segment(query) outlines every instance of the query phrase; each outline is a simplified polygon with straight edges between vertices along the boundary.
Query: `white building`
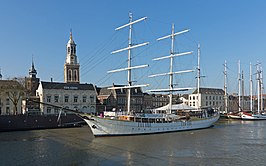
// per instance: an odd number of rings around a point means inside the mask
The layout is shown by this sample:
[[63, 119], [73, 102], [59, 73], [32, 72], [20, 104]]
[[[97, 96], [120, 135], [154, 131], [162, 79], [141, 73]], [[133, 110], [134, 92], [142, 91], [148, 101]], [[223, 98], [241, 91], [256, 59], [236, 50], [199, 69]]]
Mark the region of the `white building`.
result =
[[[50, 105], [41, 104], [40, 107], [41, 112], [45, 114], [58, 114], [60, 110], [60, 108], [59, 107], [71, 109], [81, 111], [87, 113], [95, 113], [96, 111], [96, 92], [94, 86], [91, 84], [83, 84], [69, 83], [47, 82], [42, 82], [41, 81], [37, 90], [37, 94], [40, 98], [40, 102], [46, 103]], [[53, 106], [57, 106], [58, 107], [53, 107]]]
[[220, 89], [210, 88], [200, 88], [199, 91], [199, 97], [198, 95], [198, 91], [196, 90], [191, 94], [189, 96], [189, 106], [196, 107], [194, 108], [201, 107], [205, 107], [210, 106], [218, 108], [220, 108], [220, 110], [224, 110], [224, 90]]
[[64, 77], [65, 83], [51, 82], [40, 82], [39, 86], [37, 90], [37, 94], [40, 98], [40, 102], [46, 103], [51, 105], [40, 104], [40, 108], [41, 112], [45, 114], [58, 114], [60, 107], [81, 111], [87, 113], [96, 113], [96, 90], [92, 84], [80, 84], [80, 74], [79, 68], [80, 66], [77, 59], [76, 50], [76, 45], [73, 39], [72, 32], [70, 32], [70, 37], [68, 42], [66, 46], [66, 59], [64, 67]]

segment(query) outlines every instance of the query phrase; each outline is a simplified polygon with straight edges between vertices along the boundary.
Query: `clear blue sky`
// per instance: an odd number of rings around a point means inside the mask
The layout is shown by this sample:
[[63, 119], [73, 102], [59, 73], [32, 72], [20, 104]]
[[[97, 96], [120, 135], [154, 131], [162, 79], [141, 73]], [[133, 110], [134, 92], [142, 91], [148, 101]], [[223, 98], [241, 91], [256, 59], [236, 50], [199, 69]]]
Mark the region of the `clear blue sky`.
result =
[[[120, 84], [125, 83], [121, 75], [117, 73], [112, 77], [106, 74], [107, 70], [126, 66], [121, 62], [125, 61], [126, 56], [122, 54], [110, 55], [111, 51], [127, 46], [127, 30], [115, 32], [115, 28], [128, 22], [128, 13], [132, 11], [134, 20], [147, 15], [148, 20], [135, 26], [134, 36], [136, 43], [149, 41], [151, 44], [145, 48], [141, 48], [133, 53], [144, 54], [137, 57], [140, 62], [135, 64], [149, 63], [152, 58], [167, 55], [170, 48], [170, 43], [166, 41], [156, 43], [155, 39], [170, 33], [171, 24], [175, 23], [176, 30], [191, 29], [189, 33], [176, 38], [176, 49], [181, 52], [193, 50], [194, 54], [190, 57], [182, 59], [192, 62], [194, 68], [196, 64], [196, 57], [197, 43], [201, 43], [201, 67], [203, 73], [206, 77], [202, 80], [203, 86], [223, 88], [223, 64], [226, 59], [229, 67], [229, 90], [236, 91], [237, 62], [240, 58], [245, 74], [246, 84], [248, 84], [249, 66], [250, 61], [254, 64], [259, 60], [265, 68], [266, 60], [266, 1], [262, 0], [163, 0], [93, 0], [81, 0], [77, 1], [69, 0], [62, 1], [58, 0], [12, 0], [1, 2], [0, 11], [0, 49], [0, 66], [4, 79], [11, 77], [22, 77], [27, 76], [33, 54], [35, 66], [42, 81], [48, 81], [52, 76], [55, 81], [63, 82], [63, 70], [66, 54], [66, 44], [69, 38], [69, 32], [72, 27], [74, 41], [77, 43], [77, 54], [81, 67], [81, 82], [91, 83], [101, 86], [109, 85], [114, 82]], [[155, 73], [163, 71], [165, 63], [156, 62], [161, 68], [154, 72], [147, 68], [145, 72], [139, 72], [137, 77], [152, 84], [158, 81], [149, 82], [146, 77], [146, 73]]]

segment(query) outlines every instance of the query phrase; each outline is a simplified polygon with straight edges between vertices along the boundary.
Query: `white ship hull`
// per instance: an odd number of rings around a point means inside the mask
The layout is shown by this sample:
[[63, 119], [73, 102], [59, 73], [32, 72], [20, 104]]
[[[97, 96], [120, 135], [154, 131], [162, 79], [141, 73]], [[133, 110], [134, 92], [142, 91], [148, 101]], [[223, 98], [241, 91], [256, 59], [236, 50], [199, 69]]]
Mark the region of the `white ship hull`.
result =
[[239, 114], [240, 115], [234, 114], [236, 115], [230, 114], [229, 114], [226, 116], [230, 119], [242, 119], [241, 115]]
[[159, 133], [172, 132], [190, 130], [207, 128], [212, 126], [219, 118], [220, 114], [217, 113], [216, 115], [212, 117], [199, 119], [195, 120], [180, 120], [175, 122], [161, 123], [147, 123], [130, 121], [116, 120], [104, 118], [102, 118], [94, 116], [89, 116], [85, 119], [84, 117], [84, 119], [91, 129], [92, 132], [94, 136], [111, 136], [132, 135], [154, 134]]
[[266, 115], [254, 114], [242, 114], [241, 118], [244, 120], [266, 120]]

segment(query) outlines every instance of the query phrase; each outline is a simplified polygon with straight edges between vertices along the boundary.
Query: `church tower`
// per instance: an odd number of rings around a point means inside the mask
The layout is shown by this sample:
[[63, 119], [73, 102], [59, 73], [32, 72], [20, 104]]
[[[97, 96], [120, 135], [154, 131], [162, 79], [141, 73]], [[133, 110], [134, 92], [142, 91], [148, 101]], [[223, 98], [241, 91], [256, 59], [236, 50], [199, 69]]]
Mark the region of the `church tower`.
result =
[[72, 34], [72, 30], [70, 33], [70, 38], [67, 44], [67, 52], [66, 61], [64, 65], [64, 79], [65, 83], [80, 83], [79, 69], [80, 65], [79, 65], [76, 54], [76, 45], [73, 39]]
[[36, 77], [37, 75], [37, 71], [34, 66], [33, 57], [32, 59], [32, 65], [30, 69], [29, 70], [29, 76], [25, 78], [25, 87], [28, 91], [30, 96], [36, 96], [36, 91], [38, 87], [40, 79]]

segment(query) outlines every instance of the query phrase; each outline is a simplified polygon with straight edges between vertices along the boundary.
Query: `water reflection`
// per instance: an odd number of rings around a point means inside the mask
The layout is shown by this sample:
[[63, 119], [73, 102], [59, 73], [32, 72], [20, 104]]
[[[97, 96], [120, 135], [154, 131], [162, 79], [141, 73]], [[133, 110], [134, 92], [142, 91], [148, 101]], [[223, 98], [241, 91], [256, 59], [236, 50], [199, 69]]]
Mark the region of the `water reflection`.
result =
[[0, 165], [76, 165], [74, 166], [96, 165], [188, 165], [260, 165], [266, 161], [265, 157], [266, 149], [266, 135], [264, 127], [266, 125], [266, 121], [246, 121], [221, 119], [216, 123], [214, 127], [208, 129], [171, 133], [153, 135], [118, 137], [112, 137], [94, 138], [88, 127], [79, 128], [31, 131], [3, 133], [0, 133]]

